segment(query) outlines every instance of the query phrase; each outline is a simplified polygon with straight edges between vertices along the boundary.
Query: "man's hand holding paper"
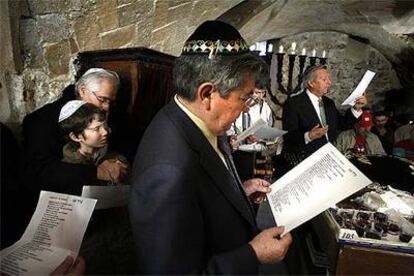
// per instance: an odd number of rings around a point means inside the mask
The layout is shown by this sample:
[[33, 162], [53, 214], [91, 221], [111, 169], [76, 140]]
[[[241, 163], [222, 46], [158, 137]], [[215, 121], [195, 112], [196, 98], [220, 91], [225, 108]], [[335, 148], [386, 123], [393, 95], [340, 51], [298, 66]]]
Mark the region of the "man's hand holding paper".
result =
[[365, 94], [366, 89], [372, 80], [376, 73], [369, 70], [367, 70], [364, 75], [362, 79], [358, 85], [348, 98], [341, 104], [344, 105], [348, 105], [356, 107], [356, 110], [360, 110], [361, 107], [367, 103], [366, 98], [364, 103], [362, 106], [363, 101], [361, 97], [365, 95], [366, 93]]
[[356, 101], [353, 107], [356, 111], [360, 111], [362, 108], [362, 107], [366, 105], [368, 101], [367, 100], [366, 93], [365, 91], [363, 95], [356, 98]]
[[284, 259], [285, 256], [292, 241], [292, 236], [288, 233], [281, 237], [282, 233], [285, 231], [285, 227], [273, 227], [265, 230], [256, 236], [253, 240], [249, 242], [256, 254], [257, 258], [261, 264], [267, 264], [279, 262]]
[[262, 202], [266, 199], [266, 193], [267, 193], [271, 192], [271, 188], [269, 188], [270, 184], [268, 181], [258, 178], [253, 178], [243, 182], [243, 188], [246, 194], [254, 203], [258, 204]]

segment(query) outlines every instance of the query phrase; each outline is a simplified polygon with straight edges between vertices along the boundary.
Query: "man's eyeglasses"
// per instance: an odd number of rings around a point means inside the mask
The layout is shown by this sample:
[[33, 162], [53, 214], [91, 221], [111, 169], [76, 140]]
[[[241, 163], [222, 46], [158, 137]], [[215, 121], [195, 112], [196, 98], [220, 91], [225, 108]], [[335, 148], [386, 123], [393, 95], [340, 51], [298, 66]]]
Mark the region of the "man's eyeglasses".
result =
[[252, 107], [258, 103], [259, 103], [259, 101], [258, 96], [253, 93], [254, 94], [251, 94], [246, 97], [240, 97], [240, 101], [241, 99], [247, 107]]
[[111, 105], [114, 104], [114, 100], [112, 100], [108, 98], [100, 96], [97, 95], [96, 92], [92, 91], [90, 91], [96, 98], [101, 104]]

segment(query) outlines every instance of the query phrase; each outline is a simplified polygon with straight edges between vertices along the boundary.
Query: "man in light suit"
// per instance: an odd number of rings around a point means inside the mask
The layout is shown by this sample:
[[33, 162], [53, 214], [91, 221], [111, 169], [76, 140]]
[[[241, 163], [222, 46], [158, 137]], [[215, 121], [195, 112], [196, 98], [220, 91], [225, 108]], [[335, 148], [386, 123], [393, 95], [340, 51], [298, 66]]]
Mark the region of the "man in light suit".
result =
[[284, 136], [284, 153], [291, 154], [295, 156], [293, 163], [299, 162], [303, 159], [310, 155], [328, 142], [334, 142], [339, 131], [352, 128], [354, 124], [362, 113], [361, 109], [367, 102], [366, 96], [362, 96], [358, 98], [354, 106], [346, 111], [347, 112], [343, 115], [336, 109], [334, 101], [326, 96], [331, 85], [330, 74], [325, 64], [311, 67], [305, 71], [303, 81], [305, 88], [303, 92], [297, 95], [292, 95], [285, 103], [283, 109], [282, 121], [284, 130], [289, 131]]
[[271, 228], [258, 233], [252, 201], [260, 202], [270, 190], [268, 182], [258, 179], [254, 179], [241, 183], [231, 158], [230, 148], [224, 135], [243, 110], [247, 110], [253, 101], [251, 95], [258, 80], [268, 76], [268, 66], [248, 50], [248, 46], [238, 32], [231, 25], [218, 21], [207, 21], [198, 27], [186, 42], [181, 56], [177, 58], [174, 70], [174, 79], [177, 95], [155, 117], [147, 129], [136, 154], [132, 176], [132, 187], [129, 208], [136, 248], [138, 273], [146, 274], [258, 274], [258, 263], [274, 263], [283, 259], [291, 242], [290, 233], [280, 237], [284, 230], [283, 226]]

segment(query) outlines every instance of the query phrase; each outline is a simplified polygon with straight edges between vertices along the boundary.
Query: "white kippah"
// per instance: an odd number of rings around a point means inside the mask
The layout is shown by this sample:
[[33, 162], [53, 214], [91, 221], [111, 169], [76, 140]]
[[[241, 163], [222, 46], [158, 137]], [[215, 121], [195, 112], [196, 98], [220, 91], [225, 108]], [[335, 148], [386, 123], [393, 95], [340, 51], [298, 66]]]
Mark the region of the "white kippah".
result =
[[89, 74], [97, 72], [103, 73], [101, 72], [108, 73], [108, 71], [102, 68], [91, 68], [87, 70], [82, 76], [83, 77]]
[[68, 102], [67, 102], [61, 109], [58, 121], [59, 123], [69, 117], [75, 112], [83, 105], [87, 103], [87, 102], [80, 100], [73, 100]]

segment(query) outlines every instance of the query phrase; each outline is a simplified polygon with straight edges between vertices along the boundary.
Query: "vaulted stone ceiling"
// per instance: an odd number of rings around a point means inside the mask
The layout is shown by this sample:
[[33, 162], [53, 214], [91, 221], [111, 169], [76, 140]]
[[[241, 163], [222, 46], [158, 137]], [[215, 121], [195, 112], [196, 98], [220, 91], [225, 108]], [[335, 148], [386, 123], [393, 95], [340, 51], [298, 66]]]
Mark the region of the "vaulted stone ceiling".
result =
[[[203, 20], [220, 19], [230, 23], [238, 28], [249, 43], [264, 40], [288, 40], [301, 34], [318, 33], [334, 36], [339, 34], [348, 36], [359, 43], [373, 48], [392, 65], [391, 71], [396, 70], [400, 84], [405, 87], [414, 87], [414, 36], [414, 1], [410, 0], [231, 0], [24, 0], [0, 0], [2, 8], [0, 20], [1, 32], [5, 39], [1, 39], [4, 63], [0, 64], [1, 83], [5, 84], [0, 88], [10, 99], [0, 98], [2, 104], [0, 114], [7, 121], [20, 121], [25, 114], [58, 97], [63, 87], [73, 81], [73, 73], [70, 69], [71, 60], [80, 52], [107, 49], [138, 47], [146, 47], [174, 55], [179, 55], [182, 43]], [[364, 62], [368, 59], [355, 59], [349, 62]], [[318, 40], [329, 46], [330, 40], [322, 41], [317, 34]], [[3, 112], [7, 106], [10, 101], [10, 112]]]
[[384, 55], [394, 66], [403, 85], [410, 85], [414, 79], [414, 44], [413, 40], [414, 26], [414, 1], [404, 0], [318, 0], [270, 0], [266, 1], [246, 0], [228, 11], [219, 18], [238, 27], [246, 39], [250, 42], [282, 38], [287, 36], [314, 31], [334, 31], [348, 34], [372, 46]]

